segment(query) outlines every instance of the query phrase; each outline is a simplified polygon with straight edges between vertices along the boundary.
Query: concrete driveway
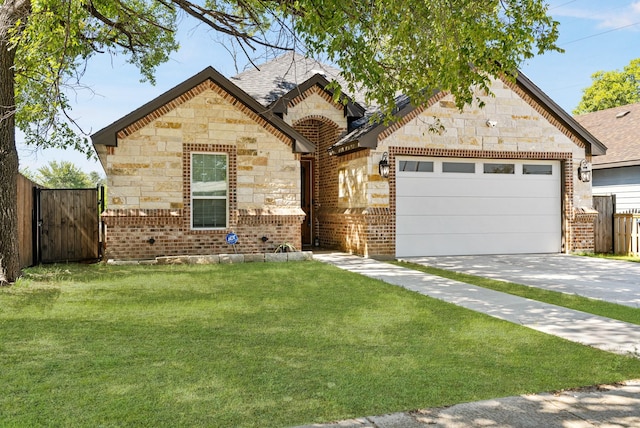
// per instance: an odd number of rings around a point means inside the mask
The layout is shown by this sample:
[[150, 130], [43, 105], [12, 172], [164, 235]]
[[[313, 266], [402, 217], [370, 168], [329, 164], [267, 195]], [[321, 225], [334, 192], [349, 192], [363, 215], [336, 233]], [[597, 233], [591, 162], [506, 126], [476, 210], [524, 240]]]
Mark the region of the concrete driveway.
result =
[[562, 254], [528, 254], [522, 255], [442, 256], [438, 257], [414, 257], [402, 259], [415, 263], [501, 280], [608, 301], [633, 307], [640, 307], [640, 263], [636, 263]]

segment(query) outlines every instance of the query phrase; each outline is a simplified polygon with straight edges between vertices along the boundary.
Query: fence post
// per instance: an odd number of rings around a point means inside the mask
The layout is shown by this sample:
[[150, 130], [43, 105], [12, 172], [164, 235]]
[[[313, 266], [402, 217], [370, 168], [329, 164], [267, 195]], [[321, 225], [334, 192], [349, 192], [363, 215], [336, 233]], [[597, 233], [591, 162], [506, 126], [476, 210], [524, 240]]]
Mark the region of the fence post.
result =
[[105, 235], [104, 224], [102, 218], [102, 214], [105, 208], [105, 189], [103, 185], [100, 185], [98, 190], [99, 198], [98, 221], [98, 256], [101, 260], [104, 256], [104, 249]]
[[35, 266], [41, 263], [41, 229], [42, 225], [41, 210], [40, 198], [41, 192], [41, 188], [33, 186], [33, 198], [32, 231], [33, 235], [32, 239], [33, 245], [33, 265]]
[[631, 223], [632, 221], [631, 227], [632, 231], [631, 236], [631, 243], [632, 245], [631, 252], [634, 256], [638, 255], [638, 221], [640, 220], [640, 216], [635, 214], [633, 214], [631, 218]]

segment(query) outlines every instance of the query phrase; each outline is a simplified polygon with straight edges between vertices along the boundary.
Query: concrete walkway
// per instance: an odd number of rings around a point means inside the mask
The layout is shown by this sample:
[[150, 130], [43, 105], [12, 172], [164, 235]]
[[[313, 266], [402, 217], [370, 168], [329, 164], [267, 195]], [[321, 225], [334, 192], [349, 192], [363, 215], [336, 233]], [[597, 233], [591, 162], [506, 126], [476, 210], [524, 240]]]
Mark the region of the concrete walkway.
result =
[[[450, 428], [489, 427], [538, 428], [640, 427], [640, 379], [615, 386], [602, 386], [576, 391], [567, 391], [560, 394], [541, 394], [510, 397], [471, 403], [464, 403], [449, 407], [367, 417], [326, 424], [309, 425], [301, 428], [410, 428], [427, 427]], [[640, 355], [640, 326], [626, 323], [506, 294], [368, 259], [340, 253], [314, 254], [314, 259], [335, 265], [340, 268], [380, 280], [473, 310], [573, 341], [617, 353]]]
[[525, 255], [495, 255], [424, 257], [405, 258], [407, 261], [463, 273], [517, 283], [560, 292], [570, 293], [638, 308], [640, 304], [640, 263], [630, 263], [625, 261], [561, 254], [527, 254]]

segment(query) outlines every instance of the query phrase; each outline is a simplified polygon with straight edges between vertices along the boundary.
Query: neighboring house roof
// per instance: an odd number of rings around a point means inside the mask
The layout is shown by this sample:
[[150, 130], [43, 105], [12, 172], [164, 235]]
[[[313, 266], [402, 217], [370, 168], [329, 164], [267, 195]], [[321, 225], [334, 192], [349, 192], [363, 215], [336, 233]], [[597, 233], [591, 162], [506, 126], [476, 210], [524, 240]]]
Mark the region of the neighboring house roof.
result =
[[[518, 71], [515, 83], [530, 97], [544, 107], [546, 111], [558, 121], [569, 129], [579, 139], [591, 148], [591, 153], [597, 156], [606, 154], [607, 147], [589, 132], [522, 73]], [[375, 148], [380, 134], [395, 124], [381, 121], [382, 117], [378, 112], [373, 112], [366, 118], [360, 119], [362, 126], [349, 133], [328, 149], [331, 154], [345, 153], [362, 148]], [[412, 105], [409, 99], [405, 96], [401, 96], [396, 99], [396, 106], [394, 113], [399, 120], [419, 108]], [[444, 95], [441, 91], [435, 90], [431, 99]]]
[[117, 133], [132, 124], [143, 118], [207, 80], [211, 80], [242, 103], [248, 108], [263, 118], [281, 132], [293, 140], [294, 151], [308, 153], [315, 151], [315, 144], [294, 129], [254, 99], [240, 88], [211, 67], [207, 68], [139, 108], [92, 135], [91, 138], [94, 145], [102, 144], [109, 146], [117, 146]]
[[627, 105], [589, 113], [574, 117], [577, 121], [605, 144], [608, 148], [606, 155], [593, 160], [593, 168], [598, 169], [636, 165], [640, 165], [640, 103]]

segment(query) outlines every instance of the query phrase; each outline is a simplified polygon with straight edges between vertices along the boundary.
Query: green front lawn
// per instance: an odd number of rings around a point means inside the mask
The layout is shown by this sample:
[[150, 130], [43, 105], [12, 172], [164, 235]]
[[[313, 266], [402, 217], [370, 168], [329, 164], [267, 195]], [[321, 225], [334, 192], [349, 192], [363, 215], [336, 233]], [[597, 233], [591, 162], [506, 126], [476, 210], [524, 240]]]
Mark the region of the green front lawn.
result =
[[29, 269], [24, 280], [10, 288], [0, 289], [0, 426], [194, 426], [239, 427], [289, 426], [451, 404], [482, 399], [611, 382], [640, 377], [640, 360], [595, 350], [476, 313], [317, 262], [195, 266], [141, 266], [71, 265]]

